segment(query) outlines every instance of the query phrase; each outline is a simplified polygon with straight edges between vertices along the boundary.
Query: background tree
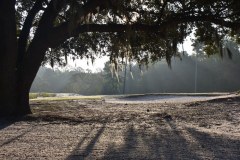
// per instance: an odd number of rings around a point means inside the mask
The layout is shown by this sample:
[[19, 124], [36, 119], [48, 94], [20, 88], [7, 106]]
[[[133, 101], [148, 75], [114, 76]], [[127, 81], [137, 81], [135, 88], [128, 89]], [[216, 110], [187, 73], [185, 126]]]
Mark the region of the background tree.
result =
[[[240, 56], [239, 52], [232, 54], [233, 59], [229, 59], [226, 54], [223, 55], [223, 59], [217, 55], [213, 55], [209, 57], [202, 55], [198, 55], [198, 57], [195, 55], [190, 56], [188, 55], [182, 55], [181, 60], [178, 58], [173, 58], [171, 64], [173, 69], [169, 69], [164, 61], [157, 62], [155, 65], [150, 64], [147, 70], [143, 68], [141, 73], [137, 65], [132, 68], [134, 79], [128, 76], [127, 83], [127, 87], [126, 92], [131, 94], [150, 93], [185, 93], [189, 92], [191, 93], [195, 92], [195, 78], [197, 78], [196, 85], [196, 92], [232, 92], [236, 91], [240, 89], [240, 74], [239, 76], [240, 68]], [[196, 62], [198, 65], [198, 69], [196, 74], [196, 72]], [[197, 74], [197, 77], [194, 75]]]
[[57, 62], [63, 65], [66, 63], [62, 57], [71, 55], [76, 58], [86, 57], [94, 60], [96, 55], [109, 55], [111, 62], [117, 63], [116, 59], [126, 57], [133, 59], [140, 63], [146, 63], [150, 60], [155, 61], [165, 57], [169, 65], [172, 56], [176, 55], [177, 51], [177, 44], [182, 43], [192, 30], [196, 30], [197, 41], [204, 43], [205, 52], [209, 53], [214, 50], [222, 51], [225, 47], [225, 41], [232, 37], [237, 42], [239, 42], [239, 36], [240, 2], [236, 0], [223, 1], [217, 0], [149, 0], [147, 1], [131, 0], [44, 0], [0, 0], [0, 49], [1, 53], [0, 66], [0, 73], [1, 77], [0, 84], [0, 115], [19, 115], [31, 113], [29, 105], [29, 99], [28, 95], [30, 88], [39, 68], [44, 61], [49, 62], [52, 66]]
[[[122, 70], [120, 69], [116, 71], [113, 70], [115, 70], [115, 66], [109, 62], [106, 62], [103, 71], [103, 80], [104, 78], [102, 89], [102, 94], [111, 95], [118, 94], [122, 94], [123, 92], [123, 79], [124, 79]], [[119, 66], [118, 66], [116, 67], [121, 67]], [[118, 75], [115, 75], [116, 74]]]
[[83, 95], [98, 95], [102, 94], [101, 89], [102, 91], [103, 81], [103, 77], [101, 72], [97, 73], [92, 73], [88, 71], [89, 72], [78, 72], [74, 74], [70, 77], [69, 81], [65, 82], [65, 86], [62, 85], [63, 89], [62, 88], [61, 92], [70, 93], [77, 93]]

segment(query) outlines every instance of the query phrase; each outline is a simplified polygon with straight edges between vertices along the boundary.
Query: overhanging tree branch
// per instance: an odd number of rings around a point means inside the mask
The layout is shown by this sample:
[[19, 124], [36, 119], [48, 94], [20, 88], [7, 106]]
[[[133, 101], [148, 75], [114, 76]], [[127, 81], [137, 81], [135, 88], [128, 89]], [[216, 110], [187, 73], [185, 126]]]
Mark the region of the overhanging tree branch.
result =
[[29, 46], [26, 52], [27, 52], [26, 55], [23, 60], [23, 65], [21, 69], [21, 74], [19, 77], [19, 81], [21, 81], [23, 88], [29, 88], [30, 90], [31, 83], [36, 75], [37, 71], [39, 68], [43, 60], [45, 53], [48, 48], [48, 44], [47, 43], [48, 39], [48, 35], [53, 27], [53, 23], [57, 16], [59, 12], [65, 4], [67, 0], [54, 0], [49, 3], [49, 4], [42, 16], [40, 21], [36, 32], [34, 37]]
[[21, 31], [18, 41], [18, 67], [20, 66], [23, 60], [24, 56], [24, 55], [26, 52], [26, 50], [28, 39], [33, 22], [36, 15], [41, 9], [42, 8], [42, 4], [44, 0], [37, 0], [32, 8], [29, 12], [27, 16]]
[[240, 24], [239, 22], [235, 22], [225, 21], [221, 19], [218, 19], [213, 16], [181, 16], [183, 17], [178, 17], [172, 18], [166, 21], [165, 21], [158, 25], [136, 24], [87, 24], [79, 25], [76, 29], [75, 31], [70, 34], [68, 31], [68, 27], [69, 23], [67, 22], [66, 22], [59, 26], [54, 28], [51, 33], [50, 38], [50, 42], [49, 40], [50, 47], [56, 47], [62, 43], [67, 39], [82, 33], [89, 32], [123, 32], [129, 30], [135, 31], [154, 32], [158, 32], [159, 36], [159, 38], [166, 38], [166, 30], [172, 28], [176, 27], [178, 24], [186, 23], [203, 22], [210, 22], [215, 24], [218, 25], [229, 28], [239, 28]]

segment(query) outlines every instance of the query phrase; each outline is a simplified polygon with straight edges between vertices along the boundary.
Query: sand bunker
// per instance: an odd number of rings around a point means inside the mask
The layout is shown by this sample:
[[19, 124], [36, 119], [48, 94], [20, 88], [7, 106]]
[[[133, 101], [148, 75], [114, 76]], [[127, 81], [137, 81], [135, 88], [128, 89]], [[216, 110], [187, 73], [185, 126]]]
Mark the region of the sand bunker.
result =
[[149, 103], [186, 103], [202, 101], [206, 101], [215, 99], [233, 97], [237, 95], [233, 94], [161, 94], [157, 95], [139, 95], [129, 96], [111, 97], [106, 97], [105, 100], [108, 103], [115, 103], [122, 104], [122, 103], [126, 104], [130, 104]]

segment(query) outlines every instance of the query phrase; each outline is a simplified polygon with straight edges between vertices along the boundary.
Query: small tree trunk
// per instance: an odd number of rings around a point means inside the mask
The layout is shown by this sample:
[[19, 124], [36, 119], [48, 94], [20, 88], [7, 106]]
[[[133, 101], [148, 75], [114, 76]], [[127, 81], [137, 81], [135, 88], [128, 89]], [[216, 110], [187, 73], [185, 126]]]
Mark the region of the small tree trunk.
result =
[[[31, 89], [25, 88], [22, 89], [17, 91], [17, 107], [14, 114], [17, 115], [23, 115], [30, 114], [32, 113], [30, 108], [29, 101], [29, 90]], [[31, 84], [30, 85], [31, 87]]]
[[[15, 115], [24, 115], [32, 113], [30, 108], [29, 101], [29, 95], [30, 89], [34, 79], [37, 72], [36, 70], [36, 73], [31, 72], [26, 72], [22, 70], [21, 69], [18, 73], [17, 78], [16, 90], [17, 96], [17, 107], [15, 111], [16, 112]], [[29, 78], [32, 77], [34, 78]]]

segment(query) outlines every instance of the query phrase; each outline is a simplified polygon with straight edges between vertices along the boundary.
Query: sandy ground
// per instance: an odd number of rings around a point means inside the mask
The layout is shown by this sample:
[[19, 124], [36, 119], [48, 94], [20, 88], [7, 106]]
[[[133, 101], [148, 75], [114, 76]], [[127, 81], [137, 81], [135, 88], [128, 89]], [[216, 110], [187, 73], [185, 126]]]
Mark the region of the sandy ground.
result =
[[177, 103], [146, 103], [132, 104], [122, 103], [120, 104], [108, 103], [102, 100], [83, 100], [61, 101], [32, 101], [31, 104], [34, 114], [20, 119], [14, 120], [10, 118], [0, 120], [0, 159], [64, 159], [68, 160], [75, 159], [164, 159], [168, 160], [177, 159], [228, 159], [236, 160], [240, 159], [240, 97], [229, 97], [227, 98], [199, 102]]

